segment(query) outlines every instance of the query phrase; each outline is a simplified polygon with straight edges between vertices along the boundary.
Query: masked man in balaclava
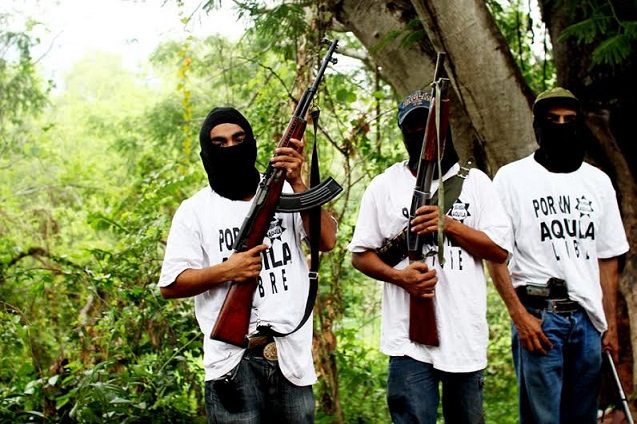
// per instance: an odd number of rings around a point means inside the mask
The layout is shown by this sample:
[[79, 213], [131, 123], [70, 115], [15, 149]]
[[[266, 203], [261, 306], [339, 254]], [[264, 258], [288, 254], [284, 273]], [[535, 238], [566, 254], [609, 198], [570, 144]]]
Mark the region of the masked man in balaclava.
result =
[[[445, 203], [446, 212], [443, 223], [445, 263], [441, 266], [436, 255], [429, 254], [436, 246], [431, 242], [422, 247], [426, 261], [412, 263], [405, 257], [393, 266], [383, 261], [377, 250], [398, 234], [408, 225], [409, 213], [431, 100], [431, 96], [419, 90], [406, 97], [398, 107], [398, 123], [409, 158], [393, 165], [374, 178], [364, 193], [353, 238], [348, 248], [352, 253], [352, 264], [361, 272], [384, 283], [380, 347], [382, 352], [390, 357], [387, 400], [393, 423], [420, 423], [435, 424], [440, 401], [439, 382], [443, 386], [442, 409], [446, 423], [484, 423], [482, 399], [484, 379], [483, 371], [487, 363], [486, 281], [482, 265], [482, 258], [504, 263], [511, 248], [507, 243], [511, 238], [508, 221], [489, 178], [481, 170], [471, 169], [465, 179], [458, 177], [460, 167], [451, 136], [451, 130], [447, 133], [440, 171], [435, 168], [432, 193], [436, 192], [442, 175], [444, 191], [453, 186], [452, 179], [462, 185], [458, 197]], [[410, 295], [434, 300], [440, 346], [428, 346], [409, 340], [409, 324]], [[437, 205], [419, 207], [412, 230], [428, 239], [437, 232], [439, 217]]]
[[[241, 253], [233, 250], [235, 239], [249, 211], [261, 177], [255, 167], [257, 147], [251, 126], [244, 116], [233, 108], [221, 107], [211, 110], [200, 130], [201, 157], [208, 176], [209, 185], [181, 204], [174, 216], [168, 239], [159, 283], [160, 291], [165, 298], [194, 297], [196, 317], [203, 335], [205, 382], [205, 404], [209, 423], [313, 423], [315, 404], [311, 385], [316, 381], [312, 355], [312, 321], [311, 316], [300, 329], [284, 337], [271, 337], [257, 334], [256, 326], [269, 326], [276, 332], [285, 334], [295, 329], [304, 316], [309, 290], [308, 268], [302, 243], [309, 233], [309, 216], [305, 213], [276, 213], [271, 223], [263, 244]], [[255, 279], [259, 282], [253, 301], [247, 349], [211, 339], [210, 335], [231, 283], [240, 283]], [[303, 142], [292, 138], [290, 147], [278, 148], [271, 160], [272, 166], [285, 170], [286, 182], [283, 191], [296, 193], [308, 190], [301, 177]], [[320, 251], [329, 251], [334, 247], [336, 238], [336, 221], [325, 211], [321, 211]]]
[[515, 242], [509, 265], [487, 263], [495, 284], [507, 307], [512, 320], [512, 352], [518, 380], [520, 423], [596, 423], [602, 352], [606, 348], [617, 358], [618, 347], [615, 310], [618, 279], [618, 257], [629, 250], [613, 185], [605, 173], [584, 162], [587, 139], [580, 102], [570, 91], [559, 87], [539, 94], [533, 106], [535, 134], [539, 147], [532, 155], [502, 167], [495, 176], [494, 182], [512, 225]]

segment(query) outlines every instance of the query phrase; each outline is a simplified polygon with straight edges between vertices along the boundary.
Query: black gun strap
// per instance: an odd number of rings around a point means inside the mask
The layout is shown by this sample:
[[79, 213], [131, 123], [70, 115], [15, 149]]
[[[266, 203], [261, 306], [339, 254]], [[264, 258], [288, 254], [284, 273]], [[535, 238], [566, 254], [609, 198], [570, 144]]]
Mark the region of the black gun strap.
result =
[[[306, 322], [309, 318], [313, 310], [318, 290], [319, 250], [319, 242], [321, 230], [321, 206], [319, 205], [309, 210], [309, 222], [310, 232], [309, 236], [311, 256], [309, 275], [309, 291], [303, 318], [295, 329], [287, 333], [281, 333], [276, 331], [269, 325], [256, 327], [260, 334], [278, 337], [282, 337], [293, 333], [300, 329]], [[311, 113], [314, 130], [314, 138], [310, 176], [310, 188], [314, 187], [320, 184], [320, 177], [317, 146], [317, 131], [320, 109], [314, 108]]]

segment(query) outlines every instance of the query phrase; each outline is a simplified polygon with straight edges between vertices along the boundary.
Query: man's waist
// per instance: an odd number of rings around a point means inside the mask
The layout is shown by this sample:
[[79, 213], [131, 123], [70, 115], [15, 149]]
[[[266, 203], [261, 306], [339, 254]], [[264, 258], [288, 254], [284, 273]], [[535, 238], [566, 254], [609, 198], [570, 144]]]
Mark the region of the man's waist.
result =
[[529, 284], [520, 286], [515, 289], [518, 297], [523, 305], [528, 308], [550, 311], [559, 314], [563, 314], [576, 312], [582, 310], [578, 302], [570, 299], [565, 287], [557, 287], [549, 285], [543, 286]]
[[248, 338], [248, 344], [245, 355], [248, 357], [262, 357], [269, 360], [274, 361], [278, 360], [278, 354], [275, 341], [272, 336], [260, 335], [256, 335]]

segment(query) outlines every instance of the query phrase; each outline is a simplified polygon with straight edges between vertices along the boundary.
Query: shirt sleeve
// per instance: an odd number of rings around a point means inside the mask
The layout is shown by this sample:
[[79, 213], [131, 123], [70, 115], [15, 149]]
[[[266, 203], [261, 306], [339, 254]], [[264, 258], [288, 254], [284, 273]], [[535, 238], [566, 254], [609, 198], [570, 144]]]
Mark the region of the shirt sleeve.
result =
[[475, 180], [476, 192], [480, 202], [480, 214], [476, 229], [483, 232], [497, 245], [511, 253], [513, 249], [513, 237], [511, 223], [508, 215], [502, 203], [494, 184], [485, 173], [476, 169], [472, 169], [470, 174]]
[[596, 245], [598, 258], [602, 259], [606, 259], [615, 257], [625, 253], [629, 250], [629, 246], [623, 225], [616, 197], [616, 193], [609, 180], [609, 188], [604, 191], [608, 195], [605, 205], [605, 210], [601, 217], [601, 234], [597, 237], [597, 241]]
[[360, 206], [358, 219], [355, 227], [353, 236], [351, 241], [347, 248], [350, 252], [359, 253], [380, 247], [384, 240], [379, 226], [380, 224], [376, 199], [375, 192], [377, 185], [372, 181], [363, 195]]
[[176, 212], [173, 218], [166, 246], [164, 259], [158, 284], [159, 287], [165, 287], [171, 285], [182, 272], [187, 269], [203, 269], [205, 265], [204, 251], [201, 245], [201, 234], [196, 228], [196, 220], [188, 206], [187, 201], [182, 203]]

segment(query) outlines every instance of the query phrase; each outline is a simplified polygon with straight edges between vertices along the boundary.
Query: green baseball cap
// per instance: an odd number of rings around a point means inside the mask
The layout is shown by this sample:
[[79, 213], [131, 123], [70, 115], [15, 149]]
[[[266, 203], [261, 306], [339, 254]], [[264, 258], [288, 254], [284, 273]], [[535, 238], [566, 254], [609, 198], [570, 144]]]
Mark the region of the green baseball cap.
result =
[[570, 108], [576, 111], [580, 111], [580, 101], [573, 95], [571, 91], [561, 87], [556, 87], [551, 89], [550, 89], [543, 92], [538, 95], [533, 105], [533, 113], [536, 114], [540, 111], [545, 111], [551, 107], [563, 107]]

